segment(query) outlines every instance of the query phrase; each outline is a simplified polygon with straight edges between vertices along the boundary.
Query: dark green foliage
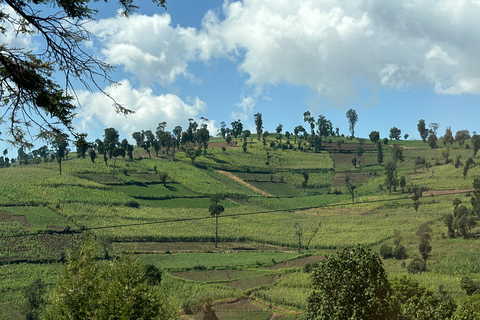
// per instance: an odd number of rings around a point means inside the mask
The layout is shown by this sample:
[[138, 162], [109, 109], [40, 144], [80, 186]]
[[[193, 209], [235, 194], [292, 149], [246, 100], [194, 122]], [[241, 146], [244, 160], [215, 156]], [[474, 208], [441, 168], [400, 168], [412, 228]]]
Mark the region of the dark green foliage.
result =
[[131, 201], [127, 201], [124, 205], [124, 206], [134, 208], [139, 208], [140, 206], [138, 202], [134, 200], [129, 200]]
[[114, 128], [106, 128], [104, 131], [104, 138], [103, 142], [105, 150], [107, 153], [110, 159], [113, 157], [113, 152], [115, 148], [119, 145], [119, 135], [118, 131]]
[[162, 277], [162, 273], [155, 265], [151, 264], [146, 264], [148, 265], [144, 265], [145, 273], [144, 277], [148, 284], [153, 286], [162, 284], [161, 283]]
[[430, 243], [432, 229], [425, 223], [420, 225], [416, 234], [420, 237], [419, 251], [425, 263], [425, 267], [430, 251], [431, 253], [432, 247]]
[[382, 165], [384, 156], [383, 155], [383, 148], [381, 143], [379, 142], [381, 141], [377, 141], [377, 146], [376, 144], [377, 152], [377, 161], [379, 165]]
[[388, 138], [384, 138], [383, 141], [384, 144], [387, 145], [389, 141]]
[[465, 239], [470, 237], [472, 233], [472, 229], [476, 226], [476, 220], [471, 210], [470, 210], [464, 205], [460, 205], [454, 209], [453, 227], [456, 231], [458, 236], [464, 237]]
[[201, 151], [200, 149], [196, 149], [190, 148], [191, 149], [187, 149], [185, 153], [187, 157], [191, 159], [193, 165], [196, 158], [201, 155]]
[[371, 133], [369, 135], [370, 140], [375, 144], [379, 141], [380, 137], [380, 135], [378, 131], [371, 131]]
[[218, 230], [218, 218], [222, 212], [224, 212], [225, 208], [221, 205], [218, 203], [225, 198], [223, 195], [220, 195], [216, 194], [218, 195], [213, 195], [210, 199], [211, 203], [209, 209], [209, 211], [212, 217], [215, 217], [216, 221], [215, 242], [215, 248], [217, 248]]
[[358, 118], [356, 111], [353, 109], [349, 109], [346, 114], [346, 116], [348, 120], [349, 125], [349, 129], [351, 133], [351, 138], [355, 137], [354, 136], [354, 131], [356, 122], [357, 124]]
[[46, 290], [44, 285], [41, 279], [36, 279], [29, 285], [24, 289], [24, 296], [26, 300], [24, 307], [23, 312], [25, 316], [26, 320], [33, 320], [40, 319], [39, 316], [41, 310], [45, 302], [44, 295]]
[[480, 295], [475, 295], [464, 300], [457, 313], [452, 319], [455, 320], [476, 320], [480, 319]]
[[395, 248], [393, 254], [395, 258], [395, 259], [399, 260], [403, 260], [407, 258], [408, 258], [406, 247], [400, 244], [398, 244]]
[[480, 284], [476, 283], [468, 277], [463, 277], [461, 280], [461, 289], [466, 291], [467, 295], [471, 296], [472, 295], [478, 293], [480, 293]]
[[351, 248], [346, 248], [334, 254], [319, 262], [319, 267], [312, 273], [313, 290], [308, 300], [308, 309], [306, 319], [391, 319], [394, 313], [390, 300], [391, 287], [381, 261], [376, 253], [361, 246]]
[[89, 152], [90, 158], [93, 164], [94, 162], [95, 164], [95, 159], [97, 155], [96, 154], [95, 150], [90, 150]]
[[162, 182], [164, 186], [166, 186], [166, 182], [169, 176], [168, 172], [163, 172], [165, 171], [158, 173], [159, 178], [161, 182]]
[[391, 282], [394, 303], [398, 309], [398, 314], [397, 319], [400, 320], [423, 319], [427, 320], [448, 319], [452, 316], [456, 308], [456, 305], [451, 297], [439, 287], [439, 293], [437, 294], [419, 285], [418, 281], [408, 277], [405, 276], [394, 278]]
[[403, 147], [399, 145], [394, 145], [392, 154], [393, 160], [395, 163], [402, 162], [405, 160], [403, 153]]
[[472, 210], [475, 215], [480, 218], [480, 179], [479, 177], [475, 177], [473, 181], [473, 186], [474, 190], [473, 194], [471, 198]]
[[302, 175], [304, 179], [303, 183], [302, 181], [302, 186], [304, 190], [304, 192], [306, 188], [308, 183], [309, 177], [308, 173], [304, 172], [303, 174], [302, 172]]
[[424, 119], [420, 119], [417, 125], [417, 128], [422, 139], [424, 143], [425, 143], [429, 133], [428, 129], [426, 128], [426, 124]]
[[260, 137], [263, 131], [263, 124], [262, 115], [261, 113], [258, 113], [254, 114], [254, 120], [256, 128], [257, 136], [258, 140], [260, 140]]
[[398, 185], [397, 174], [396, 167], [397, 169], [396, 163], [392, 161], [391, 161], [385, 165], [385, 184], [388, 188], [389, 189], [389, 193], [391, 193], [392, 189]]
[[466, 179], [468, 172], [469, 168], [472, 164], [476, 164], [475, 163], [471, 157], [469, 158], [468, 158], [463, 168], [463, 178]]
[[460, 160], [462, 156], [461, 155], [457, 155], [456, 159], [454, 164], [455, 168], [458, 168], [463, 165], [461, 161]]
[[393, 248], [385, 244], [383, 244], [380, 248], [379, 252], [381, 256], [382, 254], [383, 259], [387, 259], [392, 258], [394, 257], [393, 250]]
[[58, 281], [53, 296], [52, 304], [48, 310], [46, 319], [154, 319], [158, 317], [165, 319], [173, 318], [174, 313], [159, 296], [158, 291], [149, 286], [144, 267], [130, 256], [122, 256], [117, 259], [99, 262], [95, 261], [95, 246], [87, 242], [79, 252], [69, 256], [68, 263], [62, 276]]
[[476, 156], [478, 151], [480, 148], [480, 135], [476, 134], [475, 134], [471, 137], [472, 149], [473, 147], [474, 156]]
[[401, 136], [401, 130], [395, 127], [393, 127], [390, 129], [390, 133], [389, 138], [392, 140], [399, 140]]
[[428, 137], [428, 143], [431, 149], [436, 149], [437, 147], [437, 141], [438, 139], [435, 133], [432, 132]]
[[426, 264], [424, 260], [417, 258], [416, 258], [410, 262], [407, 267], [407, 269], [408, 273], [413, 274], [421, 273], [422, 272], [426, 271]]

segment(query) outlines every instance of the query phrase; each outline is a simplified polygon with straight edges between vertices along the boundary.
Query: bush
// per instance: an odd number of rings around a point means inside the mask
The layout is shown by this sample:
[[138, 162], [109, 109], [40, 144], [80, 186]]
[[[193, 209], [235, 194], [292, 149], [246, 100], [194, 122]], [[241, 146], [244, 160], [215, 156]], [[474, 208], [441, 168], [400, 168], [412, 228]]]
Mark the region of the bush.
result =
[[395, 259], [399, 260], [403, 260], [407, 258], [408, 258], [406, 247], [400, 244], [398, 244], [393, 253]]
[[124, 205], [124, 206], [134, 208], [139, 208], [139, 206], [140, 206], [138, 202], [134, 200], [131, 200], [127, 202]]
[[407, 267], [407, 269], [408, 273], [413, 274], [421, 273], [422, 272], [426, 271], [426, 264], [422, 259], [416, 258], [410, 262]]
[[387, 259], [392, 258], [394, 257], [393, 252], [393, 248], [385, 244], [383, 244], [378, 252], [382, 255], [383, 259]]
[[465, 290], [468, 296], [470, 296], [472, 295], [480, 292], [480, 286], [479, 284], [474, 282], [468, 277], [463, 277], [461, 280], [461, 289]]

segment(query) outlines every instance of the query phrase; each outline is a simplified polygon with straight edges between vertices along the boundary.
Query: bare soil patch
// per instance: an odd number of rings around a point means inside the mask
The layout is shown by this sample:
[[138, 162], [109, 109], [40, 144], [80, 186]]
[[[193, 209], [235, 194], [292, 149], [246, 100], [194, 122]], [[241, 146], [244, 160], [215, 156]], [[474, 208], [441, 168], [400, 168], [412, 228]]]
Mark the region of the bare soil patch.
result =
[[422, 192], [422, 196], [428, 196], [445, 195], [454, 194], [465, 193], [474, 191], [474, 189], [458, 189], [454, 190], [430, 190]]
[[30, 227], [30, 225], [25, 215], [15, 215], [9, 212], [5, 211], [0, 211], [0, 222], [17, 222], [23, 226], [23, 227], [28, 228]]
[[241, 183], [252, 190], [258, 193], [268, 197], [274, 197], [274, 196], [262, 190], [261, 190], [254, 186], [241, 179], [230, 172], [229, 172], [218, 170], [218, 172], [240, 183]]

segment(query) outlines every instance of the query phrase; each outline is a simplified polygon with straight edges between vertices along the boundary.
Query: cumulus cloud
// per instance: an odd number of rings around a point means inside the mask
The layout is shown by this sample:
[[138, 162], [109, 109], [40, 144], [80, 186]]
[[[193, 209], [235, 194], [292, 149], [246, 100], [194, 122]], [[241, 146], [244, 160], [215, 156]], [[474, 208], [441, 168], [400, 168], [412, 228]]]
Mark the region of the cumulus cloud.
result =
[[250, 115], [252, 115], [254, 108], [256, 104], [255, 98], [252, 96], [242, 96], [240, 102], [236, 104], [236, 108], [240, 108], [241, 112], [232, 112], [230, 116], [234, 119], [239, 119], [244, 121], [248, 120]]
[[[152, 89], [145, 87], [138, 89], [133, 88], [129, 81], [123, 79], [120, 86], [108, 87], [104, 90], [115, 98], [117, 102], [136, 112], [125, 117], [121, 116], [116, 113], [112, 105], [112, 100], [101, 93], [93, 93], [86, 91], [79, 92], [79, 100], [82, 105], [82, 109], [78, 113], [78, 122], [76, 126], [80, 131], [88, 133], [92, 132], [96, 129], [102, 129], [106, 127], [113, 127], [121, 131], [130, 139], [133, 132], [143, 130], [155, 130], [159, 122], [167, 121], [167, 130], [171, 131], [177, 125], [182, 125], [185, 130], [188, 123], [188, 119], [197, 117], [201, 113], [205, 111], [207, 107], [206, 103], [197, 98], [193, 98], [186, 102], [182, 101], [178, 96], [172, 94], [158, 95], [158, 96], [153, 93]], [[211, 125], [214, 127], [214, 121]]]
[[[338, 0], [311, 1], [307, 0], [246, 0], [242, 1], [225, 1], [221, 17], [215, 10], [205, 13], [201, 29], [172, 27], [169, 14], [149, 16], [134, 15], [129, 18], [114, 18], [100, 21], [91, 29], [104, 44], [103, 53], [109, 63], [121, 65], [144, 83], [157, 82], [163, 85], [171, 84], [180, 77], [193, 78], [187, 67], [193, 61], [208, 61], [214, 58], [226, 58], [238, 64], [239, 71], [248, 76], [247, 83], [258, 89], [257, 94], [266, 85], [284, 84], [309, 87], [336, 104], [345, 104], [356, 91], [356, 85], [362, 81], [378, 86], [401, 88], [430, 84], [438, 94], [480, 93], [480, 62], [477, 56], [480, 46], [480, 2], [471, 0], [411, 0], [405, 1], [363, 0], [356, 1]], [[242, 101], [239, 107], [248, 109], [248, 101]], [[243, 110], [234, 116], [248, 114]]]

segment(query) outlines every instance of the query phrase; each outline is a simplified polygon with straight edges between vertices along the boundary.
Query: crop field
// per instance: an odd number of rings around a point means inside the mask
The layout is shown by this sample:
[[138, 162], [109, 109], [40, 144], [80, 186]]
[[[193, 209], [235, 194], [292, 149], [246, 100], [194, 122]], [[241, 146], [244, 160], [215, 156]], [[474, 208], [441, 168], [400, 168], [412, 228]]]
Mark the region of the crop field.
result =
[[[255, 138], [248, 141], [247, 152], [243, 152], [240, 141], [229, 146], [220, 139], [193, 163], [183, 152], [176, 152], [174, 162], [162, 152], [162, 157], [148, 156], [143, 149], [135, 149], [133, 160], [118, 158], [113, 173], [113, 159], [104, 160], [76, 159], [74, 152], [63, 163], [61, 176], [56, 162], [12, 166], [0, 169], [0, 275], [0, 301], [7, 319], [22, 319], [23, 289], [37, 278], [42, 279], [51, 293], [69, 251], [78, 248], [84, 232], [92, 233], [99, 243], [98, 259], [105, 255], [132, 254], [144, 264], [152, 264], [164, 271], [161, 289], [175, 307], [190, 317], [202, 318], [205, 305], [210, 303], [220, 319], [300, 319], [306, 308], [306, 299], [311, 289], [310, 275], [303, 271], [304, 265], [317, 262], [326, 255], [347, 246], [362, 244], [378, 251], [383, 244], [394, 246], [395, 234], [400, 234], [408, 255], [407, 260], [383, 259], [389, 278], [408, 274], [406, 266], [413, 258], [419, 258], [417, 228], [426, 222], [432, 231], [432, 249], [427, 264], [427, 272], [411, 276], [436, 293], [440, 284], [458, 303], [467, 296], [460, 286], [461, 278], [467, 276], [480, 283], [479, 223], [471, 229], [471, 239], [449, 239], [443, 215], [453, 213], [453, 199], [458, 198], [469, 208], [473, 178], [480, 176], [480, 155], [475, 156], [465, 179], [463, 164], [456, 168], [452, 163], [444, 164], [447, 150], [440, 141], [438, 149], [431, 149], [420, 140], [391, 141], [383, 146], [384, 164], [378, 165], [375, 145], [363, 138], [364, 153], [355, 166], [351, 163], [360, 141], [356, 139], [332, 138], [325, 142], [320, 153], [299, 151], [290, 136], [291, 148], [277, 148], [278, 142], [272, 134], [265, 146]], [[405, 161], [397, 163], [397, 178], [406, 177], [404, 190], [399, 186], [390, 193], [385, 183], [385, 164], [392, 159], [393, 143], [403, 146]], [[214, 246], [216, 223], [209, 210], [212, 194], [226, 196], [218, 203], [225, 208], [218, 218], [218, 247]], [[455, 144], [450, 148], [449, 159], [454, 160], [459, 156], [463, 163], [474, 154], [471, 149], [460, 148]], [[424, 190], [416, 211], [408, 189], [416, 185]], [[346, 176], [354, 186], [354, 200], [345, 184]], [[169, 173], [164, 185], [160, 178], [160, 172]], [[307, 185], [303, 189], [304, 173], [308, 173]], [[423, 158], [432, 165], [418, 164]]]

